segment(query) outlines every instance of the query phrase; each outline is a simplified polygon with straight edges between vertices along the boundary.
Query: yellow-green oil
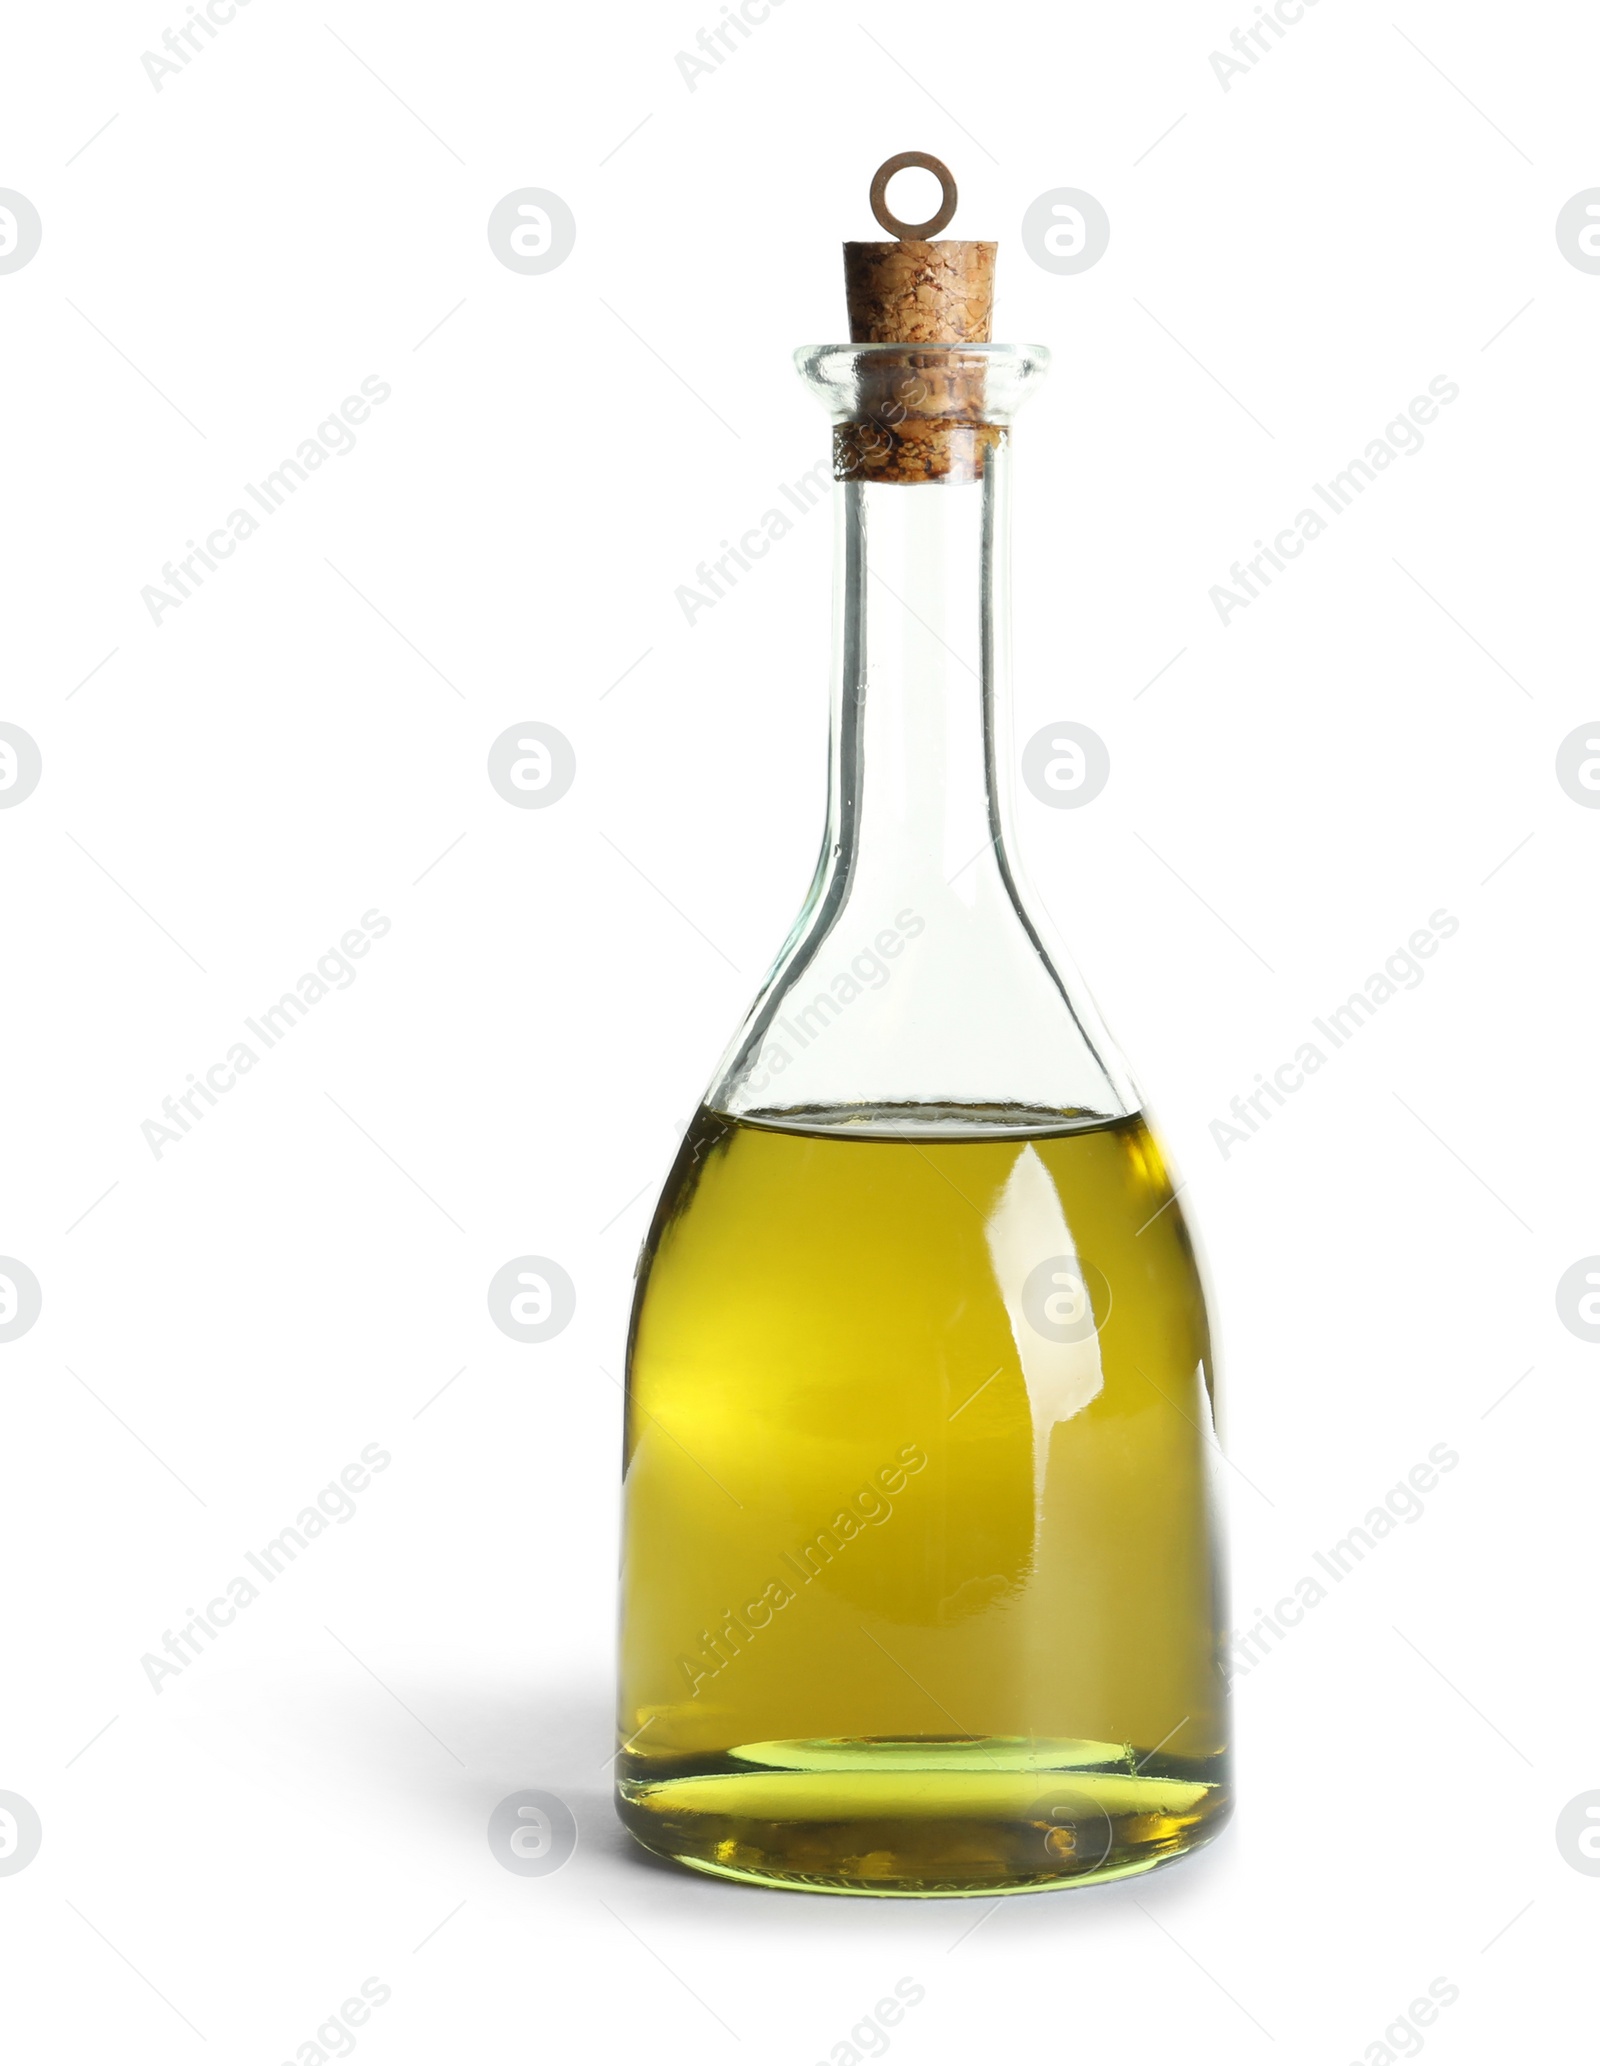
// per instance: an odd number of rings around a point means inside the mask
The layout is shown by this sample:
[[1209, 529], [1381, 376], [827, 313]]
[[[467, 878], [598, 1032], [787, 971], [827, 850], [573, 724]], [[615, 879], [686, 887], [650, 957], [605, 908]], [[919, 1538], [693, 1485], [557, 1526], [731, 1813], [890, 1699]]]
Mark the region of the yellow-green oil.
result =
[[670, 1178], [645, 1250], [630, 1342], [618, 1811], [640, 1842], [684, 1864], [745, 1881], [863, 1894], [994, 1894], [1123, 1876], [1174, 1858], [1214, 1834], [1230, 1809], [1219, 1546], [1211, 1498], [1212, 1373], [1206, 1313], [1191, 1247], [1157, 1144], [1139, 1116], [1106, 1122], [1019, 1112], [890, 1107], [844, 1114], [698, 1115]]

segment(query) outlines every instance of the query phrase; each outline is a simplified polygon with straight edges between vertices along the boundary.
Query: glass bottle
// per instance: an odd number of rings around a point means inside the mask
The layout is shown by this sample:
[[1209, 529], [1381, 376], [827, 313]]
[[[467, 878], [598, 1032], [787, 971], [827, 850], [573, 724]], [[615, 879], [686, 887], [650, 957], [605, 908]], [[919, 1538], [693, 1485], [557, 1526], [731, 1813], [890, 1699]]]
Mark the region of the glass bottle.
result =
[[802, 912], [681, 1145], [642, 1253], [629, 1345], [618, 1782], [620, 1818], [651, 1851], [735, 1880], [863, 1894], [996, 1894], [1121, 1877], [1183, 1854], [1216, 1833], [1230, 1809], [1221, 1563], [1212, 1486], [1214, 1378], [1203, 1289], [1171, 1175], [1090, 999], [1023, 900], [1007, 844], [1009, 770], [1007, 528], [1012, 421], [1048, 363], [1037, 346], [870, 343], [808, 349], [797, 363], [835, 422], [835, 629], [828, 817], [820, 861]]

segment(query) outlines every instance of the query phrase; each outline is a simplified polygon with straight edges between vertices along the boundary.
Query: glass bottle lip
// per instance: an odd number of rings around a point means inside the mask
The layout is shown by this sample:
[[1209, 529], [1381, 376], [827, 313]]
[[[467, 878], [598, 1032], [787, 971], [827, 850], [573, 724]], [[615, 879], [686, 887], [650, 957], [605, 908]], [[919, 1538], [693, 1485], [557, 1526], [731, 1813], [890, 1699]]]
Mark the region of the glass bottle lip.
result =
[[[909, 414], [973, 416], [993, 425], [1007, 426], [1041, 383], [1052, 361], [1049, 348], [1041, 344], [984, 343], [976, 344], [833, 343], [799, 347], [794, 355], [797, 370], [837, 424], [856, 420], [869, 409], [881, 414], [883, 396], [899, 380], [903, 385]], [[919, 400], [919, 376], [930, 376], [933, 393]]]

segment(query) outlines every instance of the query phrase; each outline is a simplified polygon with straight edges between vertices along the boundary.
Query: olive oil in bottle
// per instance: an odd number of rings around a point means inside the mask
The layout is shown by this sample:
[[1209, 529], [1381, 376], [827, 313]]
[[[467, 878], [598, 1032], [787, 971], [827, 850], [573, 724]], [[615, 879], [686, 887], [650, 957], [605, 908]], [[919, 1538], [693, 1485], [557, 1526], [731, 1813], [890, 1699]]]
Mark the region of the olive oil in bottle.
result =
[[1005, 556], [1010, 420], [1044, 369], [1041, 350], [988, 344], [985, 296], [993, 246], [901, 242], [847, 247], [855, 343], [802, 354], [802, 371], [834, 414], [838, 590], [829, 824], [811, 897], [678, 1154], [644, 1249], [629, 1345], [618, 1802], [624, 1824], [649, 1848], [697, 1869], [762, 1884], [879, 1895], [1001, 1894], [1135, 1874], [1188, 1851], [1218, 1830], [1230, 1807], [1221, 1563], [1214, 1495], [1214, 1376], [1204, 1294], [1174, 1182], [1090, 1000], [1024, 905], [1005, 841]]

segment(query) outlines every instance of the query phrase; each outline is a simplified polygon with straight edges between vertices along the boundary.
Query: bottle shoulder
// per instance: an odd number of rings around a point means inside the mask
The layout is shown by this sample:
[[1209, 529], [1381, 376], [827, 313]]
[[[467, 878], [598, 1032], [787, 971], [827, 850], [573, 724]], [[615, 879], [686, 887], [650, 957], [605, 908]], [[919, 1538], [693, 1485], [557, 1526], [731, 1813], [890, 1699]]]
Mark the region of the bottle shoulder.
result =
[[1045, 1131], [1124, 1118], [1138, 1111], [1138, 1096], [1079, 976], [1022, 905], [999, 854], [991, 850], [952, 883], [933, 870], [841, 883], [821, 880], [710, 1086], [706, 1103], [733, 1116], [870, 1108], [906, 1112], [991, 1115], [984, 1122], [1006, 1131]]

